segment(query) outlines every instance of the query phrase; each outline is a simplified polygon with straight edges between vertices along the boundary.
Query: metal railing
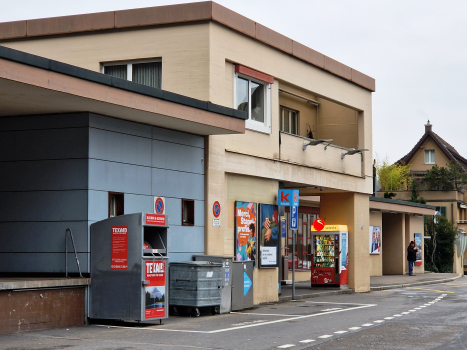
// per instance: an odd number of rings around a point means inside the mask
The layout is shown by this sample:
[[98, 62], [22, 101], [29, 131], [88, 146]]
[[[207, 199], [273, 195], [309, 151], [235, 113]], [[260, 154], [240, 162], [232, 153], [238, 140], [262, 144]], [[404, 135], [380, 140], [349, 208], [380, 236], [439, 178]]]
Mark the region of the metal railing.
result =
[[65, 264], [66, 278], [68, 278], [68, 263], [67, 259], [68, 255], [67, 242], [67, 234], [69, 231], [74, 252], [77, 265], [80, 277], [83, 278], [83, 276], [81, 272], [80, 267], [79, 261], [77, 253], [75, 246], [73, 235], [71, 229], [67, 228], [65, 232]]

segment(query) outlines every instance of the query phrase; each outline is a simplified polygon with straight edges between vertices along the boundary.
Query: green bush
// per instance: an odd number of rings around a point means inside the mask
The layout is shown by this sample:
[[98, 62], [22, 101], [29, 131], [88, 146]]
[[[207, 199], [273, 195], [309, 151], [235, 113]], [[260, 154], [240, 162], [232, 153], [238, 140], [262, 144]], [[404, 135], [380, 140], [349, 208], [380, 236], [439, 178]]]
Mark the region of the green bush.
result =
[[457, 231], [457, 226], [456, 226], [444, 216], [437, 217], [435, 224], [432, 218], [428, 219], [425, 226], [425, 235], [431, 236], [431, 239], [424, 242], [425, 270], [435, 272], [448, 273], [452, 272], [454, 252], [454, 243]]

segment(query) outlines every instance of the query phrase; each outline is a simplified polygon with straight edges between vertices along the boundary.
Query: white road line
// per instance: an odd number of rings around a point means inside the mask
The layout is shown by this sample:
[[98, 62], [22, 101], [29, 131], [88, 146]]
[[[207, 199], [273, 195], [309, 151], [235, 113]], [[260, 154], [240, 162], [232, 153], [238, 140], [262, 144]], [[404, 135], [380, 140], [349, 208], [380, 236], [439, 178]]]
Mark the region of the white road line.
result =
[[317, 337], [319, 338], [328, 338], [334, 336], [332, 335], [323, 335], [321, 336]]
[[281, 349], [293, 347], [296, 345], [292, 344], [286, 344], [284, 345], [276, 347], [279, 348], [283, 348]]
[[443, 297], [448, 295], [446, 294], [442, 294]]
[[346, 303], [330, 302], [322, 302], [308, 301], [304, 301], [307, 303], [325, 304], [329, 304], [344, 305], [357, 305], [361, 306], [368, 305], [370, 304], [351, 303]]
[[262, 323], [258, 323], [249, 325], [234, 327], [223, 329], [211, 331], [206, 331], [205, 334], [213, 334], [228, 331], [236, 330], [246, 328], [254, 327], [271, 324], [286, 322], [314, 317], [331, 314], [360, 309], [370, 307], [376, 306], [376, 304], [365, 304], [367, 305], [345, 309], [333, 311], [319, 313], [315, 314], [299, 316], [300, 317], [294, 317], [278, 320], [270, 321]]
[[394, 317], [386, 317], [383, 319], [389, 320], [394, 319]]
[[337, 334], [341, 334], [349, 332], [347, 331], [337, 331], [333, 333]]
[[300, 341], [298, 342], [302, 343], [310, 343], [316, 341], [312, 339], [309, 339]]
[[373, 321], [373, 323], [381, 323], [385, 321], [383, 320], [375, 320], [377, 321]]
[[430, 306], [431, 304], [430, 303], [426, 303], [426, 304], [423, 305], [425, 306]]
[[362, 325], [364, 327], [374, 326], [373, 325], [372, 323], [367, 323]]
[[353, 327], [349, 328], [349, 330], [357, 330], [362, 328], [360, 327]]
[[402, 315], [406, 315], [410, 313], [411, 312], [401, 312]]
[[426, 308], [428, 306], [424, 305], [421, 305], [420, 308]]
[[410, 310], [408, 311], [410, 312], [416, 312], [418, 310], [412, 309]]
[[421, 307], [416, 307], [418, 308], [413, 308], [416, 310], [421, 310]]
[[265, 316], [275, 316], [292, 317], [297, 317], [302, 316], [304, 315], [282, 314], [274, 314], [256, 313], [252, 313], [234, 312], [229, 312], [232, 314], [248, 315]]
[[396, 317], [401, 317], [404, 315], [398, 314], [396, 314], [392, 316]]
[[127, 329], [147, 330], [155, 330], [172, 332], [176, 332], [193, 333], [208, 333], [210, 332], [202, 331], [195, 331], [187, 330], [167, 329], [156, 329], [152, 328], [132, 327], [117, 326], [99, 325], [95, 325], [98, 327], [116, 328]]

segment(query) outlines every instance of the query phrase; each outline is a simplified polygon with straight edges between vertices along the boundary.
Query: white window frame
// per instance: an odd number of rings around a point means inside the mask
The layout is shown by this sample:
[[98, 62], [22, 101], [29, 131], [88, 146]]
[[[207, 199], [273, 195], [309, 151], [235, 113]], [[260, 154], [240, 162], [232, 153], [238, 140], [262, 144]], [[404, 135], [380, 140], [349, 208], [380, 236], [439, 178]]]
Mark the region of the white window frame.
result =
[[[267, 134], [271, 134], [271, 84], [251, 77], [240, 73], [234, 73], [234, 109], [236, 109], [238, 105], [237, 100], [237, 78], [242, 78], [249, 81], [248, 88], [249, 94], [251, 90], [250, 85], [251, 81], [262, 85], [265, 87], [264, 92], [265, 96], [264, 97], [264, 123], [253, 120], [251, 120], [251, 104], [249, 100], [249, 104], [248, 118], [245, 122], [245, 127], [248, 129]], [[252, 97], [248, 94], [249, 98]]]
[[[425, 164], [435, 164], [435, 150], [425, 150]], [[428, 155], [428, 163], [427, 160], [427, 153]]]
[[[120, 61], [102, 62], [101, 65], [101, 73], [105, 74], [104, 73], [104, 69], [107, 65], [108, 66], [127, 65], [127, 79], [128, 81], [132, 81], [132, 65], [134, 64], [147, 63], [158, 62], [162, 62], [162, 58], [152, 58], [148, 59], [130, 60]], [[162, 90], [162, 69], [161, 72], [161, 87], [160, 87]]]

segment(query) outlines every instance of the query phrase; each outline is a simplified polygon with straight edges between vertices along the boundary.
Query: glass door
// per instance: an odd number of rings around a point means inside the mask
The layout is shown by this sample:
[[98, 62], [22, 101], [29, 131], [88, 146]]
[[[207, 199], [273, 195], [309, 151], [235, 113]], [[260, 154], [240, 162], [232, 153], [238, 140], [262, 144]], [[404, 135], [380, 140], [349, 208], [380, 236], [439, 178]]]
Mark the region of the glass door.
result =
[[314, 267], [319, 268], [335, 268], [335, 259], [334, 255], [335, 251], [334, 246], [335, 242], [334, 241], [334, 236], [330, 235], [314, 235]]

